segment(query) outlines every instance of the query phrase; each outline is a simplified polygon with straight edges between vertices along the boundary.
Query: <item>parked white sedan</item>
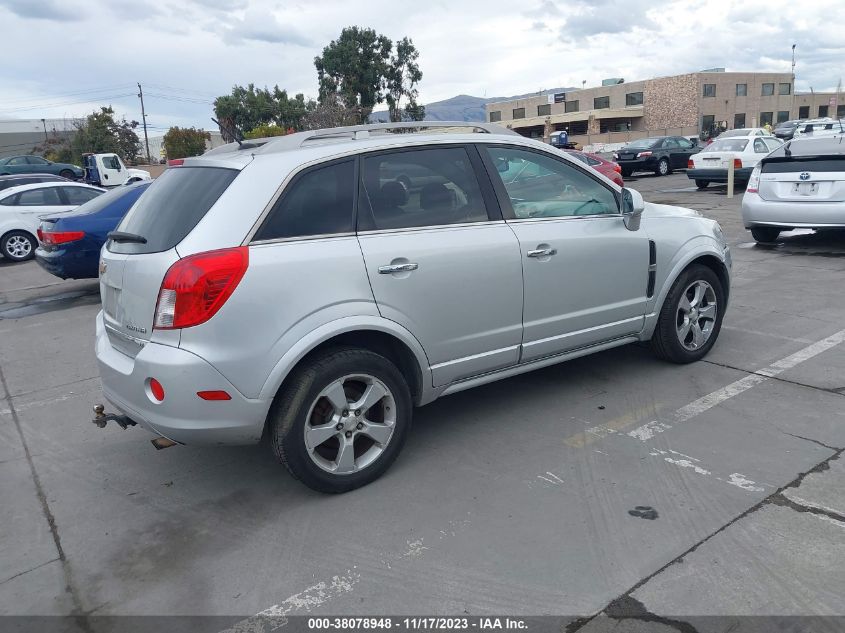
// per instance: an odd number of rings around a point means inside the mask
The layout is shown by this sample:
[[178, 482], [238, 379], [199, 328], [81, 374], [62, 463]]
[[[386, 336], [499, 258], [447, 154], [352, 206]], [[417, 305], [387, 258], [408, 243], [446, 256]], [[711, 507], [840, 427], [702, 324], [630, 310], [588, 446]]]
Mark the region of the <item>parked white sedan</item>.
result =
[[105, 192], [104, 189], [80, 183], [68, 182], [44, 182], [8, 188], [0, 192], [0, 254], [13, 261], [22, 261], [32, 258], [38, 243], [36, 238], [40, 216], [69, 211]]
[[698, 189], [704, 189], [712, 182], [727, 182], [729, 167], [733, 164], [735, 182], [748, 182], [753, 169], [761, 159], [784, 143], [774, 136], [737, 136], [717, 139], [698, 154], [691, 156], [688, 162], [687, 176], [694, 181]]

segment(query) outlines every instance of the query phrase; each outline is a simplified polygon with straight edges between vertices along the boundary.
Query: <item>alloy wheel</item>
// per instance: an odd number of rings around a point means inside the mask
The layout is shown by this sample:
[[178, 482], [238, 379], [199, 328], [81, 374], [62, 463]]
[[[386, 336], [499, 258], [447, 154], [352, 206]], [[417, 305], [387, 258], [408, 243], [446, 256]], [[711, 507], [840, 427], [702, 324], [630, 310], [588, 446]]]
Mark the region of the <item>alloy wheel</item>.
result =
[[13, 235], [7, 239], [5, 246], [6, 251], [13, 259], [23, 259], [29, 256], [32, 250], [32, 245], [29, 239], [21, 235]]
[[679, 302], [676, 317], [676, 332], [681, 345], [686, 349], [692, 351], [698, 350], [707, 343], [714, 329], [718, 312], [717, 300], [715, 290], [707, 281], [697, 280], [690, 284], [683, 293]]

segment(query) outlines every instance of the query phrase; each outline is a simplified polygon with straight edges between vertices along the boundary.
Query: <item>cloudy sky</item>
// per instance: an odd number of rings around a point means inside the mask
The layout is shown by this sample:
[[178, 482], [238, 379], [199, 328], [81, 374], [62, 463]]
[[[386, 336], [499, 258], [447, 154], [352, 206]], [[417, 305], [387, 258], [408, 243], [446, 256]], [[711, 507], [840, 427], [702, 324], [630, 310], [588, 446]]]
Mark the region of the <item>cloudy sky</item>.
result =
[[278, 85], [293, 93], [317, 94], [313, 57], [347, 25], [369, 26], [395, 40], [409, 35], [419, 50], [424, 77], [419, 90], [424, 103], [462, 94], [496, 97], [564, 86], [596, 85], [605, 77], [625, 77], [628, 81], [718, 67], [734, 70], [789, 71], [791, 44], [796, 43], [797, 90], [832, 90], [845, 75], [845, 1], [813, 0], [811, 6], [792, 0], [492, 0], [478, 1], [325, 0], [0, 0], [0, 37], [4, 52], [0, 72], [0, 119], [80, 116], [108, 103], [129, 119], [141, 119], [136, 82], [143, 84], [151, 134], [160, 134], [173, 124], [212, 128], [212, 98], [229, 92], [233, 84]]

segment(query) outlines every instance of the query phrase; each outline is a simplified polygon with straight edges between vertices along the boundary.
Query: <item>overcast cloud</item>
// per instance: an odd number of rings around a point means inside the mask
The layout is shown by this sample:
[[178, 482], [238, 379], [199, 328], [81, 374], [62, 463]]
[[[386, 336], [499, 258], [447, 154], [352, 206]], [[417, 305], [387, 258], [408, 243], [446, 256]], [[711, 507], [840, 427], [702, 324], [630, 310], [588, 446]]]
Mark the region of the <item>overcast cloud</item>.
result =
[[160, 134], [171, 125], [196, 125], [213, 129], [211, 102], [216, 95], [228, 93], [234, 84], [278, 85], [292, 93], [317, 94], [313, 57], [347, 25], [369, 26], [395, 40], [409, 35], [420, 50], [419, 63], [425, 75], [419, 90], [423, 103], [461, 94], [496, 97], [564, 86], [597, 85], [605, 77], [623, 77], [628, 81], [718, 67], [734, 70], [789, 71], [791, 44], [796, 43], [796, 89], [833, 90], [845, 72], [845, 38], [840, 34], [845, 14], [843, 0], [816, 0], [811, 7], [787, 0], [698, 1], [596, 0], [487, 0], [483, 2], [409, 2], [398, 0], [284, 2], [265, 0], [0, 0], [0, 39], [4, 46], [4, 61], [0, 68], [0, 119], [80, 116], [108, 103], [129, 119], [141, 119], [136, 82], [142, 82], [152, 135]]

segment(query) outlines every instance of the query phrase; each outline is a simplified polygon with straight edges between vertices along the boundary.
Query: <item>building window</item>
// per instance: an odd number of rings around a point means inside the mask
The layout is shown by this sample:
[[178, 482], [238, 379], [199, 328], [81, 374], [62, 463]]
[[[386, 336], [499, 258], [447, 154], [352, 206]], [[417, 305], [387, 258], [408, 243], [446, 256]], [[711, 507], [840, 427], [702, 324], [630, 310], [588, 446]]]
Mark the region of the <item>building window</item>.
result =
[[554, 95], [554, 103], [562, 103], [566, 101], [566, 94], [564, 93], [557, 93], [555, 94]]
[[643, 104], [643, 92], [636, 92], [632, 93], [626, 93], [626, 106], [634, 106]]
[[818, 117], [820, 118], [827, 117], [829, 112], [829, 106], [827, 105], [820, 105], [818, 108]]
[[573, 101], [567, 101], [565, 104], [565, 112], [569, 113], [572, 112], [579, 112], [579, 100], [575, 100]]
[[763, 83], [761, 92], [762, 96], [774, 96], [774, 83]]
[[501, 121], [501, 111], [491, 111], [489, 114], [489, 118], [490, 122], [496, 122]]
[[779, 90], [778, 94], [781, 95], [790, 95], [791, 93], [791, 83], [779, 83]]
[[759, 123], [761, 127], [765, 126], [767, 124], [771, 125], [773, 121], [773, 112], [760, 112], [760, 121]]
[[805, 119], [809, 118], [809, 113], [810, 107], [808, 106], [800, 106], [799, 109], [798, 119]]
[[537, 115], [542, 116], [551, 115], [551, 104], [543, 104], [537, 106]]
[[587, 134], [588, 123], [585, 119], [585, 121], [574, 121], [569, 124], [569, 134], [570, 138], [574, 135], [583, 135]]
[[713, 129], [715, 125], [715, 115], [703, 115], [702, 118], [702, 131], [709, 131]]
[[737, 113], [734, 117], [734, 129], [740, 129], [745, 127], [746, 123], [746, 117], [745, 113]]
[[747, 96], [747, 84], [743, 83], [744, 84], [736, 84], [736, 96]]
[[609, 100], [609, 96], [605, 96], [599, 97], [594, 98], [594, 109], [606, 109], [610, 107]]
[[716, 84], [703, 84], [703, 97], [716, 97]]
[[512, 118], [515, 119], [521, 119], [525, 118], [525, 108], [523, 107], [521, 108], [517, 108], [513, 109], [512, 114], [513, 114]]
[[841, 118], [845, 118], [845, 105], [838, 105], [837, 107], [837, 111], [836, 118], [841, 119]]
[[778, 124], [779, 123], [785, 122], [789, 120], [789, 111], [778, 111], [776, 120]]

